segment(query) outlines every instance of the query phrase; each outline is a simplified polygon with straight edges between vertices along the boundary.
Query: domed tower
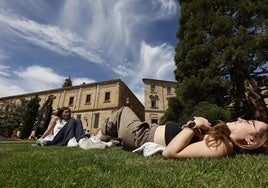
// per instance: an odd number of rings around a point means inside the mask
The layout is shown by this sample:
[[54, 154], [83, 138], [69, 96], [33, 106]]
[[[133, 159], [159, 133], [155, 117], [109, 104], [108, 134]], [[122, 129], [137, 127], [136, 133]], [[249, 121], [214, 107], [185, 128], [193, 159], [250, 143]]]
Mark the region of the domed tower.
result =
[[62, 87], [68, 87], [72, 86], [72, 82], [70, 76], [67, 78], [66, 77], [64, 84], [63, 83]]

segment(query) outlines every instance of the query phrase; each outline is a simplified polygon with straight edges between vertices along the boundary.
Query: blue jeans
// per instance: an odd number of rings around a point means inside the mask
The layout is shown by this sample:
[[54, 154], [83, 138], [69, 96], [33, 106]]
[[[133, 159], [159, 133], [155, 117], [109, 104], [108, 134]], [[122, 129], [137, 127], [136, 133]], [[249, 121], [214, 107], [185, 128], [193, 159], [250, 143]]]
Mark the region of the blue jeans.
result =
[[54, 145], [60, 146], [67, 145], [68, 141], [72, 138], [75, 137], [76, 141], [79, 142], [79, 140], [85, 137], [85, 133], [84, 132], [82, 123], [80, 119], [77, 119], [71, 118], [61, 129], [54, 138], [53, 141], [52, 141]]

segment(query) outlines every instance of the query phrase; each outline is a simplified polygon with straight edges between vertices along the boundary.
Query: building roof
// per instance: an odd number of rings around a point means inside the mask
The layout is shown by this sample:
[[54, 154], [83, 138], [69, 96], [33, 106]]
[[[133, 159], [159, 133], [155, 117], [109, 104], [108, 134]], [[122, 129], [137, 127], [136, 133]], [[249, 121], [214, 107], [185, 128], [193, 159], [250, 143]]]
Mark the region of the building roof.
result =
[[103, 85], [115, 83], [120, 82], [124, 82], [120, 79], [113, 79], [111, 80], [103, 81], [91, 83], [83, 83], [79, 85], [64, 87], [59, 88], [55, 89], [48, 90], [36, 92], [29, 93], [17, 95], [9, 96], [0, 98], [0, 102], [2, 100], [6, 100], [15, 98], [26, 97], [35, 95], [39, 95], [49, 93], [56, 92], [64, 90], [71, 90], [79, 88], [85, 88], [94, 86], [99, 85]]
[[146, 78], [144, 78], [142, 79], [144, 83], [168, 83], [175, 84], [178, 82], [173, 81], [161, 80]]

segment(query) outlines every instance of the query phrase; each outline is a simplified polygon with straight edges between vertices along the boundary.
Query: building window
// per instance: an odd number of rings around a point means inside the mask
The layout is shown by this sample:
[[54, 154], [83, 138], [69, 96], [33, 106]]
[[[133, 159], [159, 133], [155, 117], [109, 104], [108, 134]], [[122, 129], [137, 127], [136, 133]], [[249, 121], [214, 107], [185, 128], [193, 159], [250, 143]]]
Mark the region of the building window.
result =
[[98, 128], [99, 120], [99, 113], [97, 113], [93, 116], [95, 116], [94, 119], [94, 128]]
[[77, 114], [77, 119], [81, 119], [81, 114]]
[[155, 85], [151, 85], [151, 93], [155, 93]]
[[125, 105], [128, 106], [129, 106], [130, 102], [130, 98], [126, 98]]
[[69, 100], [69, 106], [73, 106], [74, 101], [74, 97], [70, 97]]
[[157, 100], [159, 100], [159, 97], [156, 95], [150, 95], [149, 98], [150, 96], [151, 104], [151, 108], [153, 109], [157, 108]]
[[106, 92], [105, 95], [105, 102], [110, 102], [110, 92]]
[[154, 124], [158, 124], [158, 119], [151, 119], [151, 123]]
[[171, 94], [171, 87], [169, 85], [167, 88], [167, 94]]
[[89, 93], [86, 97], [86, 104], [89, 104], [91, 101], [91, 95]]
[[157, 107], [156, 100], [157, 99], [153, 98], [151, 100], [151, 108], [156, 108]]

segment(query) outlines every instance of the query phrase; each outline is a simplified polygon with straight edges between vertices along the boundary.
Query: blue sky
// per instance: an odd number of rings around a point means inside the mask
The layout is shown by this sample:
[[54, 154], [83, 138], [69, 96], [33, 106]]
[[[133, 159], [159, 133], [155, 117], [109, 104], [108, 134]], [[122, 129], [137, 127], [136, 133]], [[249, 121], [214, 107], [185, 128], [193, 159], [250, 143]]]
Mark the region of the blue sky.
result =
[[0, 97], [53, 89], [61, 87], [65, 79], [70, 76], [74, 85], [101, 81], [119, 78], [123, 80], [139, 99], [143, 102], [143, 96], [144, 92], [142, 78], [148, 78], [174, 81], [174, 75], [175, 65], [173, 59], [175, 53], [174, 49], [177, 43], [176, 32], [178, 27], [179, 7], [177, 0], [0, 0]]

